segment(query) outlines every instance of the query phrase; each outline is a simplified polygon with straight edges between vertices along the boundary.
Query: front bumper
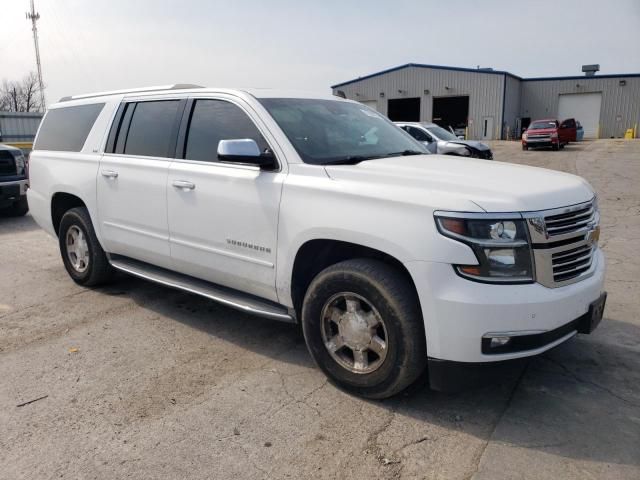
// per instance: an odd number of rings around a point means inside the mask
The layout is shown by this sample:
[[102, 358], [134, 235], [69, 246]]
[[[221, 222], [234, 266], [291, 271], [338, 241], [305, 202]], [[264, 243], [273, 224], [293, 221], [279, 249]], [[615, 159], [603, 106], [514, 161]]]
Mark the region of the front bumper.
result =
[[8, 181], [4, 181], [0, 178], [0, 208], [3, 208], [12, 204], [16, 201], [20, 199], [21, 196], [26, 195], [29, 183], [27, 179]]
[[523, 146], [530, 148], [539, 148], [550, 147], [559, 145], [559, 140], [530, 140], [524, 141], [522, 141]]
[[599, 248], [595, 253], [589, 277], [572, 284], [556, 288], [549, 288], [537, 283], [518, 285], [500, 285], [472, 282], [457, 275], [450, 264], [431, 262], [409, 262], [405, 264], [413, 279], [417, 289], [424, 319], [428, 354], [430, 358], [445, 361], [479, 363], [518, 359], [539, 354], [567, 340], [575, 334], [574, 329], [561, 337], [534, 348], [505, 353], [487, 354], [482, 352], [482, 337], [493, 332], [541, 333], [555, 330], [586, 314], [591, 303], [598, 299], [603, 291], [605, 268], [605, 259]]
[[[432, 358], [428, 359], [429, 384], [431, 389], [444, 392], [453, 392], [497, 382], [520, 373], [526, 364], [527, 358], [516, 359], [497, 362], [457, 362]], [[595, 304], [585, 314], [566, 324], [556, 329], [541, 333], [516, 337], [520, 341], [518, 346], [542, 344], [557, 344], [556, 340], [564, 341], [577, 333], [591, 333], [597, 326], [602, 316], [606, 299], [605, 292]], [[485, 345], [483, 341], [483, 353]], [[594, 311], [595, 307], [599, 311]]]

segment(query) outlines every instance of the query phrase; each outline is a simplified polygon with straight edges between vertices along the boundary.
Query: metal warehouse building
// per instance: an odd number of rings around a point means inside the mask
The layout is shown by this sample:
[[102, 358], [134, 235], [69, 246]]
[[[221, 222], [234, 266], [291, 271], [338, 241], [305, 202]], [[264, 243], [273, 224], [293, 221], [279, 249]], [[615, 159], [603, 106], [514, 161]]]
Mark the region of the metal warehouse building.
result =
[[0, 142], [22, 145], [26, 144], [30, 145], [33, 141], [39, 125], [44, 114], [37, 112], [10, 112], [0, 111]]
[[432, 121], [446, 127], [450, 126], [460, 132], [465, 129], [469, 139], [496, 139], [519, 138], [521, 130], [534, 120], [545, 118], [574, 118], [583, 124], [586, 138], [623, 137], [626, 130], [637, 128], [640, 121], [640, 74], [594, 75], [592, 71], [583, 76], [522, 78], [508, 72], [489, 69], [473, 69], [410, 63], [332, 86], [334, 94], [343, 93], [347, 98], [361, 102], [386, 115], [393, 121]]

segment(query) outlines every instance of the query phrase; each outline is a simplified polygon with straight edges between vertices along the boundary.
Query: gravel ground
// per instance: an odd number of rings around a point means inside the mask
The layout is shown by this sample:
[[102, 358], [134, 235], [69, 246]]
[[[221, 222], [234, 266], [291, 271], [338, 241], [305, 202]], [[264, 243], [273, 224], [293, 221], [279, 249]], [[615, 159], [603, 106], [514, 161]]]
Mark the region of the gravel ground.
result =
[[251, 317], [199, 298], [124, 276], [107, 288], [85, 289], [73, 284], [62, 267], [56, 242], [37, 227], [30, 217], [0, 220], [0, 479], [81, 478], [313, 478], [636, 479], [640, 478], [640, 271], [637, 247], [640, 235], [640, 141], [600, 140], [567, 147], [564, 151], [521, 151], [518, 143], [495, 142], [493, 148], [498, 159], [568, 171], [586, 177], [599, 192], [603, 221], [602, 241], [608, 260], [607, 288], [609, 296], [604, 322], [592, 336], [579, 336], [531, 362], [523, 374], [505, 378], [501, 384], [452, 395], [439, 394], [420, 387], [388, 401], [372, 402], [349, 396], [332, 386], [311, 362], [298, 327]]

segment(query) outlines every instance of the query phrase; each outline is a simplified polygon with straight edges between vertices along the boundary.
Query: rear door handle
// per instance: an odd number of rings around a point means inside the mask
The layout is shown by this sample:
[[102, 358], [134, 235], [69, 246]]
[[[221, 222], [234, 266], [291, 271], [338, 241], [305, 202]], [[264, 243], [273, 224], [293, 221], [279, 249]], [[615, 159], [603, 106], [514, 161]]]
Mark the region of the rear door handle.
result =
[[177, 188], [179, 188], [183, 190], [194, 190], [195, 188], [195, 184], [191, 182], [182, 180], [176, 180], [172, 182], [172, 185]]
[[107, 178], [117, 178], [118, 176], [118, 172], [111, 170], [102, 170], [101, 172], [102, 176], [106, 177]]

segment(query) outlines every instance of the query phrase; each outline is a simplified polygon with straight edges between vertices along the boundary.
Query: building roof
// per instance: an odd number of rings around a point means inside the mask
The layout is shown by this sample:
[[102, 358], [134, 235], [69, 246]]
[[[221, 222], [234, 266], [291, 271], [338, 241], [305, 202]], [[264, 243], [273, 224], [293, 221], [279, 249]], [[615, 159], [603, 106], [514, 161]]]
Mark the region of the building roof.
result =
[[496, 70], [484, 68], [470, 68], [414, 63], [408, 63], [403, 65], [397, 66], [354, 79], [350, 80], [331, 86], [332, 89], [344, 86], [367, 79], [379, 76], [403, 69], [412, 67], [417, 68], [424, 68], [466, 72], [488, 74], [506, 75], [518, 80], [524, 81], [569, 80], [579, 79], [586, 80], [604, 78], [640, 77], [640, 73], [617, 74], [586, 76], [575, 76], [541, 77], [523, 78], [506, 71]]

